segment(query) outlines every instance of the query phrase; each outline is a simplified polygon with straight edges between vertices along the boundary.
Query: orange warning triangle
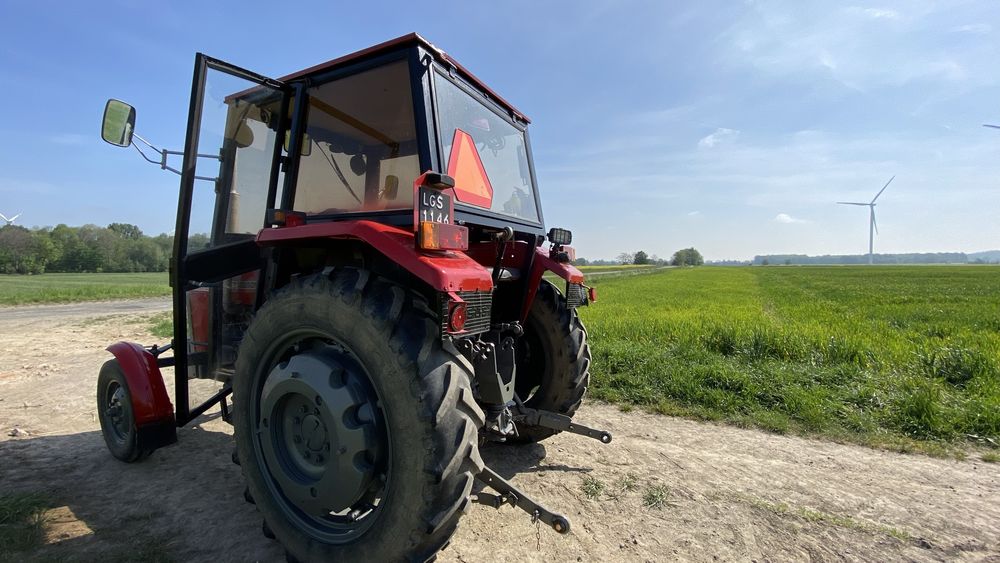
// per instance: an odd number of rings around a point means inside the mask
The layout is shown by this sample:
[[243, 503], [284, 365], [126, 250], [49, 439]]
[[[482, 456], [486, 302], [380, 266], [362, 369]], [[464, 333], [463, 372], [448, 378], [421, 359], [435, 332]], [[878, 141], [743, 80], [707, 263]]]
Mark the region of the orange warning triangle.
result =
[[455, 189], [456, 197], [459, 201], [486, 208], [491, 208], [493, 197], [493, 189], [471, 135], [456, 127], [448, 167], [448, 173], [455, 181]]

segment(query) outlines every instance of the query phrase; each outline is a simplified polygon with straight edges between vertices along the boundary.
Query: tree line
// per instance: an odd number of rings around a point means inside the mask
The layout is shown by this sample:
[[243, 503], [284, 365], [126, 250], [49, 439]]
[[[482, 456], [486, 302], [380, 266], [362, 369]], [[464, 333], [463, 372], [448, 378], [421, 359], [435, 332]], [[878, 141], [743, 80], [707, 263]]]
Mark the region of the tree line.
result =
[[137, 226], [125, 223], [113, 223], [105, 227], [90, 224], [78, 227], [72, 227], [62, 224], [52, 227], [30, 229], [15, 225], [0, 226], [0, 274], [39, 274], [47, 272], [153, 272], [166, 271], [172, 251], [173, 237], [167, 234], [161, 234], [153, 237], [145, 235]]
[[655, 254], [651, 255], [641, 250], [633, 253], [625, 252], [618, 255], [615, 260], [589, 260], [585, 258], [577, 258], [573, 263], [580, 266], [593, 265], [655, 265], [664, 266], [668, 265], [679, 266], [696, 266], [704, 264], [704, 258], [694, 247], [679, 250], [673, 254], [670, 259], [662, 259]]

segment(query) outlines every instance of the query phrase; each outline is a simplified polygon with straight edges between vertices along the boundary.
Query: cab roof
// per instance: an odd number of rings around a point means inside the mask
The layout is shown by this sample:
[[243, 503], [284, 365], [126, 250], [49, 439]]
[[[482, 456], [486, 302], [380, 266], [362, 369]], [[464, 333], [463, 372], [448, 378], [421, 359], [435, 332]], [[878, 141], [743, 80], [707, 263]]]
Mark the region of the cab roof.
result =
[[439, 63], [452, 66], [464, 79], [474, 85], [504, 108], [508, 110], [516, 117], [526, 123], [530, 123], [530, 119], [498, 94], [449, 55], [416, 33], [411, 33], [373, 46], [372, 46], [284, 76], [279, 79], [284, 82], [339, 68], [360, 60], [376, 56], [405, 46], [418, 46], [422, 47], [434, 56]]

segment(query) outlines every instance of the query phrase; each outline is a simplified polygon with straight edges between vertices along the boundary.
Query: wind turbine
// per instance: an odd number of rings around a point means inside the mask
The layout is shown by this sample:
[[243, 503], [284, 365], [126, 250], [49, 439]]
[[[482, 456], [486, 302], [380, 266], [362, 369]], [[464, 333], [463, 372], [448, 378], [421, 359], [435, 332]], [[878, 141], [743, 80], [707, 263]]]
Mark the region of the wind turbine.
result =
[[890, 179], [869, 203], [857, 202], [835, 202], [839, 204], [863, 206], [868, 206], [870, 210], [869, 241], [869, 246], [868, 261], [869, 265], [873, 264], [873, 243], [874, 235], [877, 231], [877, 225], [875, 217], [875, 211], [876, 201], [879, 197], [893, 180], [894, 176], [890, 178]]
[[2, 214], [0, 214], [0, 219], [4, 220], [7, 226], [12, 225], [13, 225], [14, 221], [20, 216], [20, 213], [10, 218], [8, 218]]

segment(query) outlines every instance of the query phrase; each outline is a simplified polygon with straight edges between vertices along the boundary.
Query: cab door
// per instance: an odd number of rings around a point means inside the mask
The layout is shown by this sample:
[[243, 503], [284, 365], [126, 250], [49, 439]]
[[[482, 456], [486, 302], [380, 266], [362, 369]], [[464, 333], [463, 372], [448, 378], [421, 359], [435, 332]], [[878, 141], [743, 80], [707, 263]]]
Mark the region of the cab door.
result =
[[200, 54], [196, 56], [182, 169], [171, 273], [174, 319], [174, 345], [178, 422], [183, 424], [189, 417], [187, 378], [192, 377], [226, 380], [231, 376], [237, 347], [258, 303], [257, 289], [263, 270], [263, 257], [254, 237], [264, 224], [267, 209], [276, 207], [282, 181], [283, 143], [289, 127], [293, 89], [289, 85]]

